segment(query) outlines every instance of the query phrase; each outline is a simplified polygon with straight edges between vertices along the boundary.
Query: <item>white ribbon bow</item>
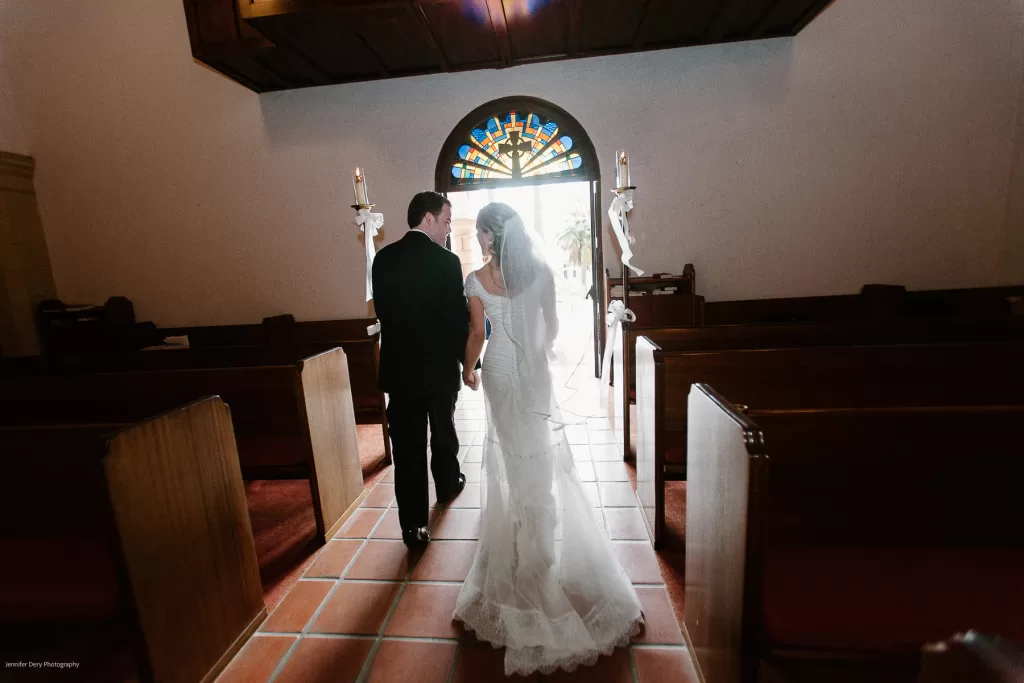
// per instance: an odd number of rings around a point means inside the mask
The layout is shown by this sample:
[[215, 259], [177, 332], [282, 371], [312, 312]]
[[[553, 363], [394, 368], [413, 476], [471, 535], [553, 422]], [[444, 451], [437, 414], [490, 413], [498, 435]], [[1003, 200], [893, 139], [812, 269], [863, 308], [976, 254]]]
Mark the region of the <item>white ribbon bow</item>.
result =
[[370, 301], [373, 297], [372, 290], [372, 266], [375, 255], [374, 238], [378, 235], [378, 231], [384, 222], [383, 215], [379, 213], [372, 213], [367, 209], [358, 209], [355, 221], [365, 235], [364, 239], [366, 251], [366, 302]]
[[630, 245], [635, 241], [630, 234], [626, 215], [633, 207], [633, 190], [626, 190], [621, 194], [617, 195], [611, 204], [608, 213], [612, 226], [613, 231], [619, 243], [622, 254], [621, 262], [638, 276], [643, 276], [643, 271], [633, 266], [630, 262], [633, 255]]
[[611, 365], [612, 353], [616, 347], [618, 337], [621, 332], [622, 321], [634, 322], [636, 318], [634, 312], [626, 308], [622, 300], [615, 300], [610, 303], [606, 318], [608, 331], [602, 364], [602, 378], [607, 384]]

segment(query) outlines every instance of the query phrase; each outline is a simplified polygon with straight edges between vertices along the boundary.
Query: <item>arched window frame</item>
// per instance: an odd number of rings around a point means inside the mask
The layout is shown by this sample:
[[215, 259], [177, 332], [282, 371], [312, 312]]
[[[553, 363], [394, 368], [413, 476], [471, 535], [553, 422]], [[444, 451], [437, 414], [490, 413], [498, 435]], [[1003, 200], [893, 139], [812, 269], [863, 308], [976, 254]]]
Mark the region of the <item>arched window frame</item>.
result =
[[[439, 155], [435, 173], [435, 185], [438, 192], [462, 191], [500, 187], [515, 187], [564, 182], [599, 181], [600, 171], [593, 143], [577, 120], [558, 106], [535, 97], [523, 96], [514, 96], [491, 101], [475, 109], [464, 117], [452, 131], [445, 142]], [[543, 124], [552, 120], [558, 125], [558, 137], [568, 135], [573, 141], [572, 151], [578, 152], [582, 160], [581, 170], [573, 174], [545, 174], [520, 178], [496, 178], [475, 180], [471, 183], [460, 183], [452, 174], [453, 165], [462, 160], [458, 150], [470, 141], [473, 130], [481, 127], [493, 116], [503, 117], [511, 110], [523, 116], [535, 113]]]

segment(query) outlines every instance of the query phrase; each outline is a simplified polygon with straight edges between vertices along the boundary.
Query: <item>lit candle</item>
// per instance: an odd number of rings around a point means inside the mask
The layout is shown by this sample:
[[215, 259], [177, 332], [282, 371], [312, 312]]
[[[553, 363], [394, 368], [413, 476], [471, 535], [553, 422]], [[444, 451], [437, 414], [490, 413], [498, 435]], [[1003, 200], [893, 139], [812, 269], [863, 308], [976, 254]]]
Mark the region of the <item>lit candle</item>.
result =
[[355, 204], [362, 206], [368, 206], [369, 204], [366, 179], [363, 170], [357, 166], [353, 173], [353, 183], [355, 195]]
[[630, 186], [629, 166], [627, 151], [623, 149], [616, 152], [616, 188], [624, 188]]

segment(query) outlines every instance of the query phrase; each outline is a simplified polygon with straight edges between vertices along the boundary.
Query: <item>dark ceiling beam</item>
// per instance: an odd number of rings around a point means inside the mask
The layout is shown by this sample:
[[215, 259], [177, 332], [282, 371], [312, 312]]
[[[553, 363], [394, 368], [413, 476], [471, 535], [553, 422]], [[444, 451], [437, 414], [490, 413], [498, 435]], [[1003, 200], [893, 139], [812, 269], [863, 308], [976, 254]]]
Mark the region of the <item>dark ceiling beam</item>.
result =
[[652, 14], [651, 7], [655, 0], [643, 0], [643, 5], [638, 23], [634, 35], [632, 43], [634, 48], [638, 50], [643, 49], [645, 43], [644, 39], [650, 20]]
[[768, 27], [771, 26], [776, 14], [784, 0], [775, 0], [770, 6], [753, 28], [751, 35], [751, 39], [758, 39], [763, 37]]
[[709, 43], [714, 43], [722, 41], [726, 36], [730, 27], [737, 15], [743, 8], [745, 4], [745, 0], [720, 0], [719, 10], [711, 21], [702, 41]]
[[415, 6], [409, 5], [409, 10], [413, 13], [415, 20], [419, 22], [421, 28], [442, 71], [447, 72], [451, 70], [450, 64], [435, 35], [421, 3], [416, 2]]
[[301, 45], [301, 41], [290, 41], [286, 49], [290, 50], [298, 60], [304, 63], [309, 67], [311, 74], [310, 78], [318, 85], [329, 85], [335, 82], [335, 76], [323, 68], [312, 55], [307, 52]]
[[297, 86], [289, 79], [274, 68], [258, 55], [254, 55], [251, 59], [252, 64], [257, 66], [272, 80], [284, 89], [289, 89]]
[[505, 66], [511, 66], [512, 62], [512, 56], [510, 39], [502, 0], [486, 0], [489, 14], [492, 26], [497, 42], [502, 61]]
[[391, 74], [390, 70], [383, 58], [372, 47], [362, 34], [353, 26], [349, 31], [353, 38], [362, 46], [366, 53], [371, 59], [375, 63], [376, 69], [381, 78], [390, 78]]
[[579, 38], [581, 18], [581, 4], [582, 0], [568, 0], [567, 6], [568, 12], [568, 41], [567, 54], [572, 57], [577, 55], [579, 44]]

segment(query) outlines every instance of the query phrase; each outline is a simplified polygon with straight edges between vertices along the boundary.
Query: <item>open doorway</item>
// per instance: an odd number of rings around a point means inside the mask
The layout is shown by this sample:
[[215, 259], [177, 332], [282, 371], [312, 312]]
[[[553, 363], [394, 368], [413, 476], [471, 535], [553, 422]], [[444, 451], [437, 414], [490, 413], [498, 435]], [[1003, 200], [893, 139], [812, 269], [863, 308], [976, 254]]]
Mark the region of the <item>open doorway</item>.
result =
[[527, 229], [539, 243], [548, 262], [555, 274], [559, 325], [559, 364], [568, 369], [587, 368], [593, 364], [594, 344], [593, 305], [590, 294], [593, 290], [594, 257], [592, 245], [591, 183], [586, 181], [519, 187], [499, 187], [448, 193], [452, 205], [452, 225], [451, 248], [461, 259], [464, 277], [485, 263], [476, 237], [475, 220], [480, 209], [490, 202], [503, 202], [513, 207], [521, 216]]
[[596, 377], [600, 376], [606, 301], [602, 269], [603, 251], [599, 218], [600, 174], [593, 143], [577, 120], [556, 105], [533, 97], [515, 96], [489, 102], [468, 113], [454, 129], [442, 147], [435, 171], [435, 189], [447, 195], [453, 204], [453, 229], [451, 247], [462, 259], [464, 276], [484, 264], [475, 236], [475, 219], [479, 209], [491, 201], [501, 201], [514, 207], [541, 244], [555, 273], [558, 290], [561, 362]]

